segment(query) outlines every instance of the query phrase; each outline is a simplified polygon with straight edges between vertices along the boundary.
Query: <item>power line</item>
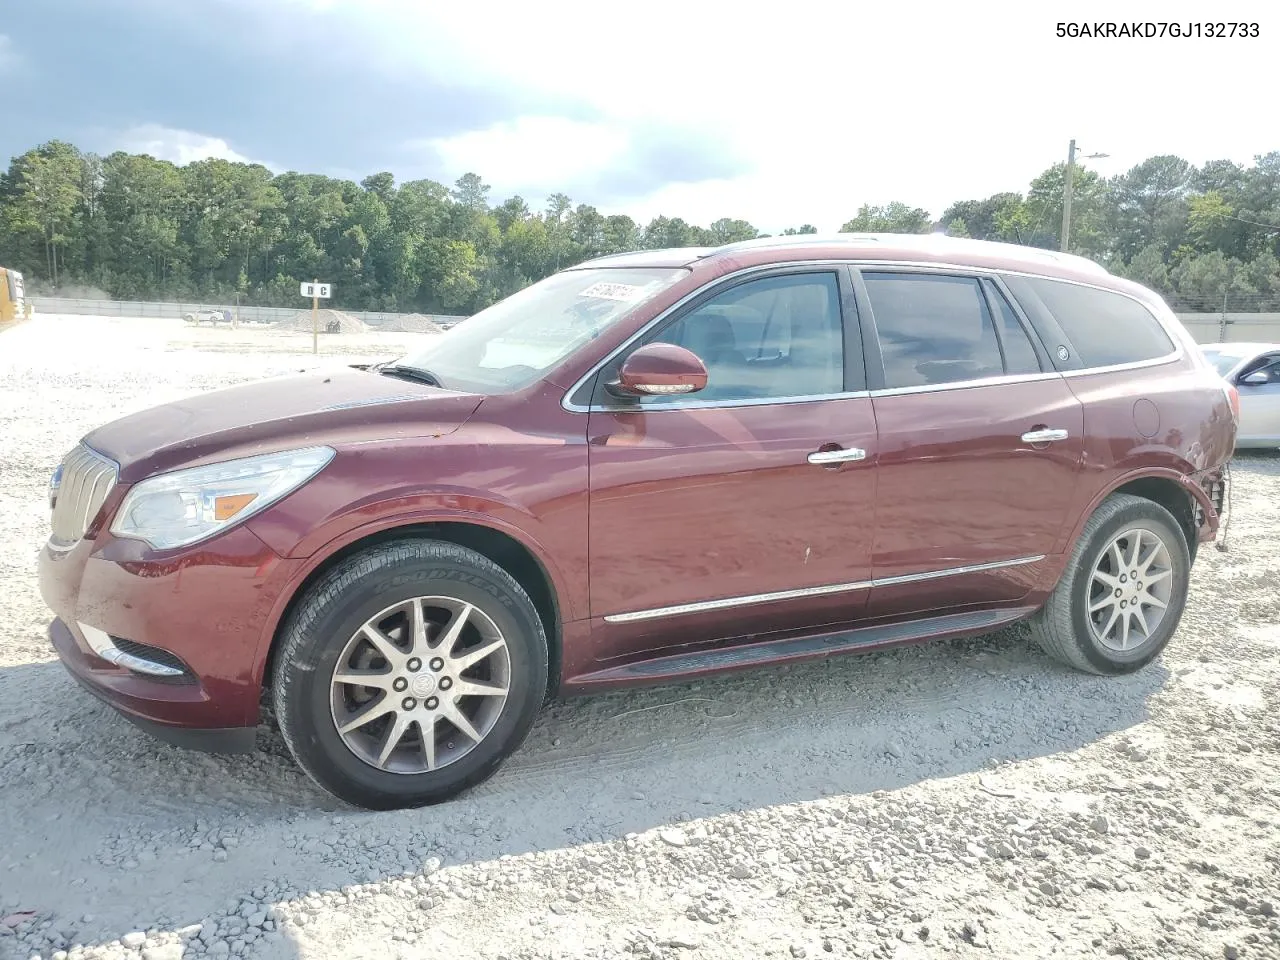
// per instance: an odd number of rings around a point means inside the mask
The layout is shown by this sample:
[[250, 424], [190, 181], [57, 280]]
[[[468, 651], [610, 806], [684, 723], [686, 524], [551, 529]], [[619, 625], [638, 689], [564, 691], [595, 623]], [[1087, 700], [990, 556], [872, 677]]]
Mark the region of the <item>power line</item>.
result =
[[1232, 215], [1223, 215], [1225, 218], [1265, 228], [1276, 231], [1280, 231], [1280, 225], [1263, 223]]

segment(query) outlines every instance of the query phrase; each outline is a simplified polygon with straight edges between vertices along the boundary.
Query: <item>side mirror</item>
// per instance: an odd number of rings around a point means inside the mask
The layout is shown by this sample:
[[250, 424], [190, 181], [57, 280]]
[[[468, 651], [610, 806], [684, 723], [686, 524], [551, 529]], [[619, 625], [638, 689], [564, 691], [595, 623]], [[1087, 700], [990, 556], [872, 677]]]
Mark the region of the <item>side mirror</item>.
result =
[[1266, 373], [1261, 371], [1256, 371], [1238, 380], [1238, 383], [1245, 385], [1265, 385], [1269, 383], [1269, 379]]
[[610, 391], [621, 396], [661, 396], [693, 393], [705, 388], [709, 379], [706, 367], [697, 355], [682, 347], [665, 343], [651, 343], [636, 350], [622, 363], [617, 381], [609, 385]]

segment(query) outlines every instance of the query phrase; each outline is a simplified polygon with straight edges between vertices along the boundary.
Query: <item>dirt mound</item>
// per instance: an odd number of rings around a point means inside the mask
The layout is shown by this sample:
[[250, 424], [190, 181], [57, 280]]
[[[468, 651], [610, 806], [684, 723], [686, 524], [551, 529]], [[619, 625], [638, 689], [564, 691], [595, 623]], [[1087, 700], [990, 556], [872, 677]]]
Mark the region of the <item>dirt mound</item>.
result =
[[[358, 334], [368, 332], [369, 326], [353, 315], [333, 309], [318, 310], [318, 332], [325, 333]], [[313, 328], [312, 311], [304, 310], [287, 319], [279, 321], [272, 325], [272, 329], [297, 332], [311, 332]]]
[[385, 325], [383, 329], [393, 332], [397, 332], [421, 334], [434, 334], [442, 332], [442, 328], [428, 317], [420, 314], [408, 314], [398, 318]]

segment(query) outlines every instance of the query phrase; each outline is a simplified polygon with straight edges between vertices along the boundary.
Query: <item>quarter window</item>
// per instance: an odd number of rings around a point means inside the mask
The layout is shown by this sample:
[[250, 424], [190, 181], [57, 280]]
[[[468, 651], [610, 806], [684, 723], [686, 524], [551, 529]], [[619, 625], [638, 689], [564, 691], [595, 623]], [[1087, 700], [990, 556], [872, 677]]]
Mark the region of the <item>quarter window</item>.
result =
[[897, 388], [936, 385], [1003, 375], [1005, 370], [993, 321], [978, 280], [972, 278], [927, 274], [865, 272], [863, 276], [875, 320], [885, 372], [886, 388]]
[[[696, 354], [708, 368], [708, 383], [704, 390], [686, 399], [720, 401], [780, 398], [834, 394], [844, 391], [843, 340], [838, 282], [834, 273], [804, 273], [763, 278], [739, 284], [688, 312], [660, 332], [653, 340], [682, 346]], [[652, 398], [641, 400], [644, 406], [662, 406], [685, 398]]]
[[1028, 278], [1024, 281], [1052, 314], [1073, 345], [1081, 363], [1087, 367], [1107, 366], [1156, 359], [1171, 354], [1176, 347], [1153, 314], [1138, 301], [1122, 294], [1076, 284], [1041, 278]]

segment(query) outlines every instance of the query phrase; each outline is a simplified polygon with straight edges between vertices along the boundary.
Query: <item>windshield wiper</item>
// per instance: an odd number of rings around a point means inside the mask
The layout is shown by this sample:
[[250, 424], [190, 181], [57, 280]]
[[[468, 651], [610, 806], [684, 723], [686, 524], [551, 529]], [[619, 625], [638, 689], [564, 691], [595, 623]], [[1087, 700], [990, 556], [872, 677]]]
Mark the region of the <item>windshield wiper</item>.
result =
[[442, 388], [443, 385], [438, 376], [427, 369], [411, 366], [392, 364], [390, 365], [381, 365], [377, 366], [377, 372], [383, 375], [394, 376]]

